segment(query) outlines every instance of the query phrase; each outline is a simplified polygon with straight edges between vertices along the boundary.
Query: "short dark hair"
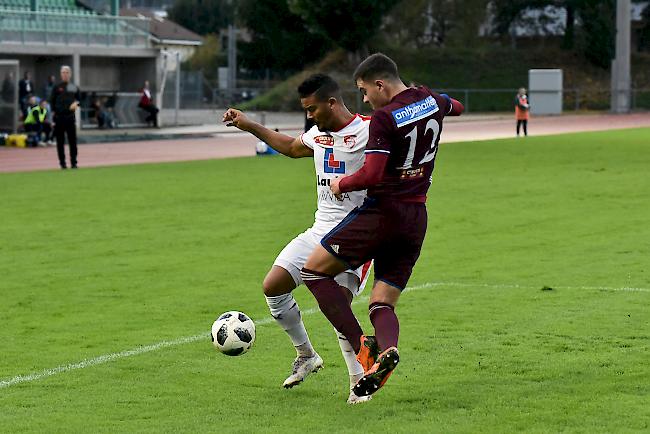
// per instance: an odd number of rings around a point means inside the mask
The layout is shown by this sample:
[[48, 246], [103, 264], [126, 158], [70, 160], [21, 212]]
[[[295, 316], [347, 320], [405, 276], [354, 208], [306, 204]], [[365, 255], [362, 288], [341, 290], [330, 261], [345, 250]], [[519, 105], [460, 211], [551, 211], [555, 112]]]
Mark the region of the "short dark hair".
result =
[[297, 90], [301, 98], [305, 98], [313, 94], [314, 94], [319, 101], [324, 101], [332, 97], [342, 100], [339, 84], [329, 76], [324, 74], [313, 74], [306, 79], [298, 86]]
[[364, 81], [379, 79], [400, 80], [396, 63], [389, 57], [381, 53], [376, 53], [371, 55], [358, 65], [353, 75], [353, 79], [356, 80], [360, 79]]

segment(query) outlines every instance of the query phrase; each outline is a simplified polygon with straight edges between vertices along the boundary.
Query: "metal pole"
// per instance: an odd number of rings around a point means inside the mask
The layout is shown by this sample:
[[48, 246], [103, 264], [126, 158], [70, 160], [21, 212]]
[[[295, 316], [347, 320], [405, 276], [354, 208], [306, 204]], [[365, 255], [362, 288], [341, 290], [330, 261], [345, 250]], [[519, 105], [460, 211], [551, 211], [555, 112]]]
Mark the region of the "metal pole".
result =
[[630, 111], [630, 51], [631, 39], [630, 35], [631, 19], [631, 9], [630, 0], [617, 0], [616, 17], [616, 50], [615, 58], [612, 62], [611, 91], [611, 111], [617, 113], [626, 113]]
[[15, 73], [13, 86], [14, 88], [14, 94], [13, 98], [14, 104], [14, 114], [13, 133], [16, 134], [17, 130], [19, 118], [20, 107], [19, 94], [19, 78], [20, 66], [19, 62], [16, 62], [16, 68], [14, 69]]
[[237, 67], [236, 42], [236, 35], [237, 31], [234, 25], [229, 25], [228, 28], [228, 85], [229, 103], [232, 103], [234, 94], [236, 87], [237, 75], [236, 71]]
[[[80, 54], [73, 54], [73, 58], [72, 61], [73, 65], [72, 69], [73, 69], [71, 80], [71, 82], [75, 83], [78, 87], [82, 87], [83, 85], [81, 66], [81, 58]], [[77, 130], [81, 129], [81, 108], [76, 115], [75, 120]]]
[[175, 54], [176, 58], [176, 69], [175, 92], [175, 108], [174, 123], [177, 127], [178, 123], [178, 118], [180, 103], [180, 81], [181, 71], [180, 56], [180, 52], [177, 51]]

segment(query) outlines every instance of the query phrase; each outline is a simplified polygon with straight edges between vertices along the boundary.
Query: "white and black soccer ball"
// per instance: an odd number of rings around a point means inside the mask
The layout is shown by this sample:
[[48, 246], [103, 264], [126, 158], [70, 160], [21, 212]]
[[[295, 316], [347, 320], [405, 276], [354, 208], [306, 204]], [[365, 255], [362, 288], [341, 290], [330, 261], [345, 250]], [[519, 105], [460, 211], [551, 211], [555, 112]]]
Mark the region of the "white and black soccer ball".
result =
[[268, 145], [264, 142], [263, 141], [259, 141], [256, 145], [256, 153], [259, 154], [263, 154], [267, 153], [268, 149]]
[[237, 356], [246, 353], [251, 347], [255, 340], [255, 324], [248, 316], [241, 312], [237, 311], [231, 311], [221, 314], [213, 324], [211, 331], [211, 336], [212, 342], [216, 349], [222, 353], [231, 356]]

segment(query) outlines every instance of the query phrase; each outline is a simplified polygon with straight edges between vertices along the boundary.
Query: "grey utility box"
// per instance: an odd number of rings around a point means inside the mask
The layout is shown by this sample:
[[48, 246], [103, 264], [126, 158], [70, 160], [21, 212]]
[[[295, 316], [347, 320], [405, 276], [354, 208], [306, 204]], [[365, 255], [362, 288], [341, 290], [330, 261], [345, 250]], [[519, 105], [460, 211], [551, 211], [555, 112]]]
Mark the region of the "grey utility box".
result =
[[560, 69], [529, 69], [529, 101], [531, 114], [562, 114], [563, 86], [563, 71]]

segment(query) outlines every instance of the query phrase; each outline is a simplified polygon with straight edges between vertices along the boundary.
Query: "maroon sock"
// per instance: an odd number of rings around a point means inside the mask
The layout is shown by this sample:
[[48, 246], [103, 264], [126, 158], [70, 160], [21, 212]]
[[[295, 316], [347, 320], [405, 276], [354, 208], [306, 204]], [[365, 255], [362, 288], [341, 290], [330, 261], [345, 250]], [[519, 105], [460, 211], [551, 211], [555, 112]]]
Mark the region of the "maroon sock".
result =
[[336, 329], [346, 337], [356, 353], [358, 353], [360, 346], [360, 338], [363, 332], [349, 304], [349, 302], [344, 292], [347, 290], [336, 282], [333, 277], [309, 269], [303, 268], [301, 271], [302, 280], [312, 293], [318, 302], [320, 309]]
[[375, 329], [376, 338], [381, 352], [382, 352], [391, 347], [397, 347], [398, 343], [399, 329], [399, 322], [394, 310], [394, 307], [385, 303], [372, 303], [369, 308], [369, 313], [370, 319]]

